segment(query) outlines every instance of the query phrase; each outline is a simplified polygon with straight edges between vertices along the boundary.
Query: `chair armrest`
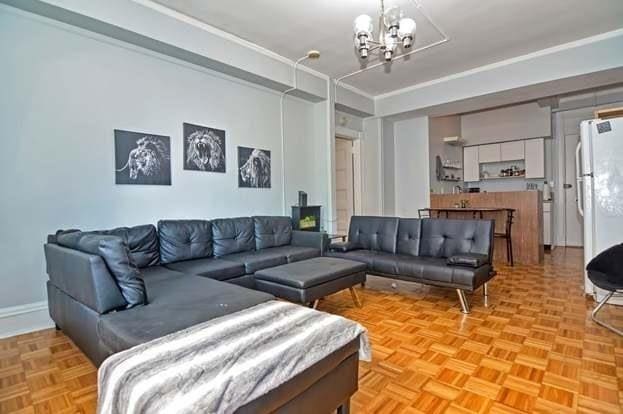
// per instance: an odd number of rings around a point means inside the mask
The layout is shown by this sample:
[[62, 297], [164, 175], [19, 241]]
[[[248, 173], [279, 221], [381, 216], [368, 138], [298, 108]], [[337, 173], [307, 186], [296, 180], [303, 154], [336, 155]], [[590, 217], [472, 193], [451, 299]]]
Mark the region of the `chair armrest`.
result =
[[467, 253], [462, 254], [458, 254], [447, 258], [447, 265], [454, 266], [461, 266], [477, 268], [486, 264], [489, 264], [490, 261], [488, 256], [483, 254]]
[[359, 247], [357, 243], [351, 242], [335, 242], [330, 245], [329, 248], [332, 251], [345, 253], [354, 250], [359, 249]]
[[307, 231], [293, 230], [292, 233], [291, 244], [294, 246], [315, 248], [323, 252], [327, 249], [329, 242], [327, 234], [323, 232], [317, 232]]
[[51, 283], [69, 296], [98, 313], [102, 314], [117, 309], [126, 307], [127, 303], [124, 299], [113, 277], [110, 273], [104, 261], [100, 256], [86, 253], [54, 244], [47, 243], [44, 247], [47, 271]]

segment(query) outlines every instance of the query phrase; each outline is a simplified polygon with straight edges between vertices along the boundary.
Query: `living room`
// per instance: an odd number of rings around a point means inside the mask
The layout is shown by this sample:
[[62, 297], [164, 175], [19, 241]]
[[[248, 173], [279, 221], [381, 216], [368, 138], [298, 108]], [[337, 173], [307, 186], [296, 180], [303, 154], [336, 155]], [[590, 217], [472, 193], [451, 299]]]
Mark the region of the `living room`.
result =
[[[620, 265], [622, 147], [612, 138], [623, 130], [623, 4], [617, 0], [590, 3], [577, 0], [485, 2], [413, 0], [350, 2], [249, 2], [154, 0], [0, 0], [2, 111], [3, 240], [0, 246], [0, 413], [8, 412], [415, 412], [619, 412], [623, 402], [623, 313], [615, 295], [623, 288]], [[600, 159], [577, 144], [613, 140]], [[595, 159], [595, 171], [576, 170], [577, 161]], [[199, 337], [196, 348], [176, 349], [172, 344]], [[586, 186], [598, 177], [595, 196], [586, 198]], [[508, 145], [521, 148], [521, 155], [503, 157]], [[615, 263], [612, 275], [604, 268], [601, 259]], [[297, 210], [317, 211], [294, 221]], [[169, 373], [185, 386], [163, 380]], [[536, 164], [529, 158], [538, 139]], [[468, 168], [469, 153], [480, 157]], [[227, 324], [238, 328], [216, 332]]]

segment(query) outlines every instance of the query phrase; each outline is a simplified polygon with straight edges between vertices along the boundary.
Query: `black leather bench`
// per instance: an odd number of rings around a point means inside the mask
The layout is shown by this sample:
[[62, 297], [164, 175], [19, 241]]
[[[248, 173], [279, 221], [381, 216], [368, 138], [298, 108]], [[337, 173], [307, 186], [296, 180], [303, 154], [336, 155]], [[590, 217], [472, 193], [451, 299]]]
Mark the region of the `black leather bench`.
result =
[[363, 263], [350, 260], [327, 257], [319, 257], [257, 271], [255, 275], [255, 283], [256, 289], [290, 301], [306, 304], [311, 304], [315, 308], [321, 298], [345, 289], [349, 289], [357, 306], [362, 306], [353, 286], [365, 282], [367, 266]]

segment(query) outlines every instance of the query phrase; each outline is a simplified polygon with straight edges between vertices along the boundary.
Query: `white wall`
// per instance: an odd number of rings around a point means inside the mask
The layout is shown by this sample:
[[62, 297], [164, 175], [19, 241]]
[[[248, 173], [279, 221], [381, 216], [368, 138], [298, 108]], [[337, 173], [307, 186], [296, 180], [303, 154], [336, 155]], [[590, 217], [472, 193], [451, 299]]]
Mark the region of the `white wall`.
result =
[[493, 142], [517, 140], [529, 138], [551, 136], [551, 112], [549, 107], [541, 107], [536, 103], [527, 103], [529, 104], [518, 105], [470, 114], [461, 116], [461, 134], [468, 145], [473, 145]]
[[[221, 76], [106, 39], [102, 41], [98, 35], [88, 36], [76, 31], [0, 9], [0, 52], [3, 62], [0, 66], [0, 135], [4, 144], [0, 156], [0, 183], [4, 192], [0, 208], [3, 236], [0, 242], [0, 309], [44, 300], [46, 278], [42, 245], [47, 234], [61, 228], [76, 227], [90, 229], [155, 222], [161, 218], [208, 218], [258, 214], [282, 214], [279, 93]], [[113, 132], [115, 128], [171, 136], [172, 186], [123, 186], [114, 184]], [[288, 196], [291, 201], [297, 188], [313, 188], [310, 194], [313, 201], [326, 187], [327, 175], [314, 175], [315, 171], [328, 170], [327, 161], [310, 154], [320, 154], [321, 142], [327, 131], [317, 124], [317, 105], [295, 100], [287, 100], [287, 164], [292, 173], [288, 185]], [[186, 171], [182, 169], [182, 122], [188, 122], [224, 129], [227, 134], [227, 174]], [[272, 190], [237, 189], [237, 145], [257, 147], [272, 150]]]
[[396, 199], [395, 212], [397, 216], [406, 217], [418, 217], [418, 209], [429, 207], [430, 203], [429, 158], [429, 122], [426, 116], [397, 122], [394, 127], [395, 151], [395, 185]]
[[363, 127], [364, 131], [363, 135], [361, 148], [362, 172], [362, 186], [363, 190], [362, 199], [362, 214], [367, 215], [382, 215], [383, 211], [382, 156], [382, 118], [366, 118], [363, 122]]
[[383, 118], [382, 127], [382, 150], [383, 158], [382, 162], [383, 170], [383, 215], [390, 216], [394, 216], [396, 212], [395, 171], [395, 149], [394, 126], [394, 122]]

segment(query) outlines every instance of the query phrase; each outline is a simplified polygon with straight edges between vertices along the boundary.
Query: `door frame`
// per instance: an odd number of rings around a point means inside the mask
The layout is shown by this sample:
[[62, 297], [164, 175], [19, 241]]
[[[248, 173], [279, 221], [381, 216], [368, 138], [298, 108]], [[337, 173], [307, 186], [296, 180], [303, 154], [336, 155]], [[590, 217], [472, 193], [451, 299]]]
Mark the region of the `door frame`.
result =
[[[353, 142], [353, 183], [354, 211], [354, 215], [360, 215], [362, 211], [362, 173], [361, 162], [362, 158], [361, 155], [362, 150], [361, 141], [362, 133], [358, 131], [345, 128], [336, 128], [334, 140], [337, 139], [345, 139]], [[333, 187], [333, 197], [336, 197], [336, 189]], [[335, 176], [335, 165], [332, 172]]]

